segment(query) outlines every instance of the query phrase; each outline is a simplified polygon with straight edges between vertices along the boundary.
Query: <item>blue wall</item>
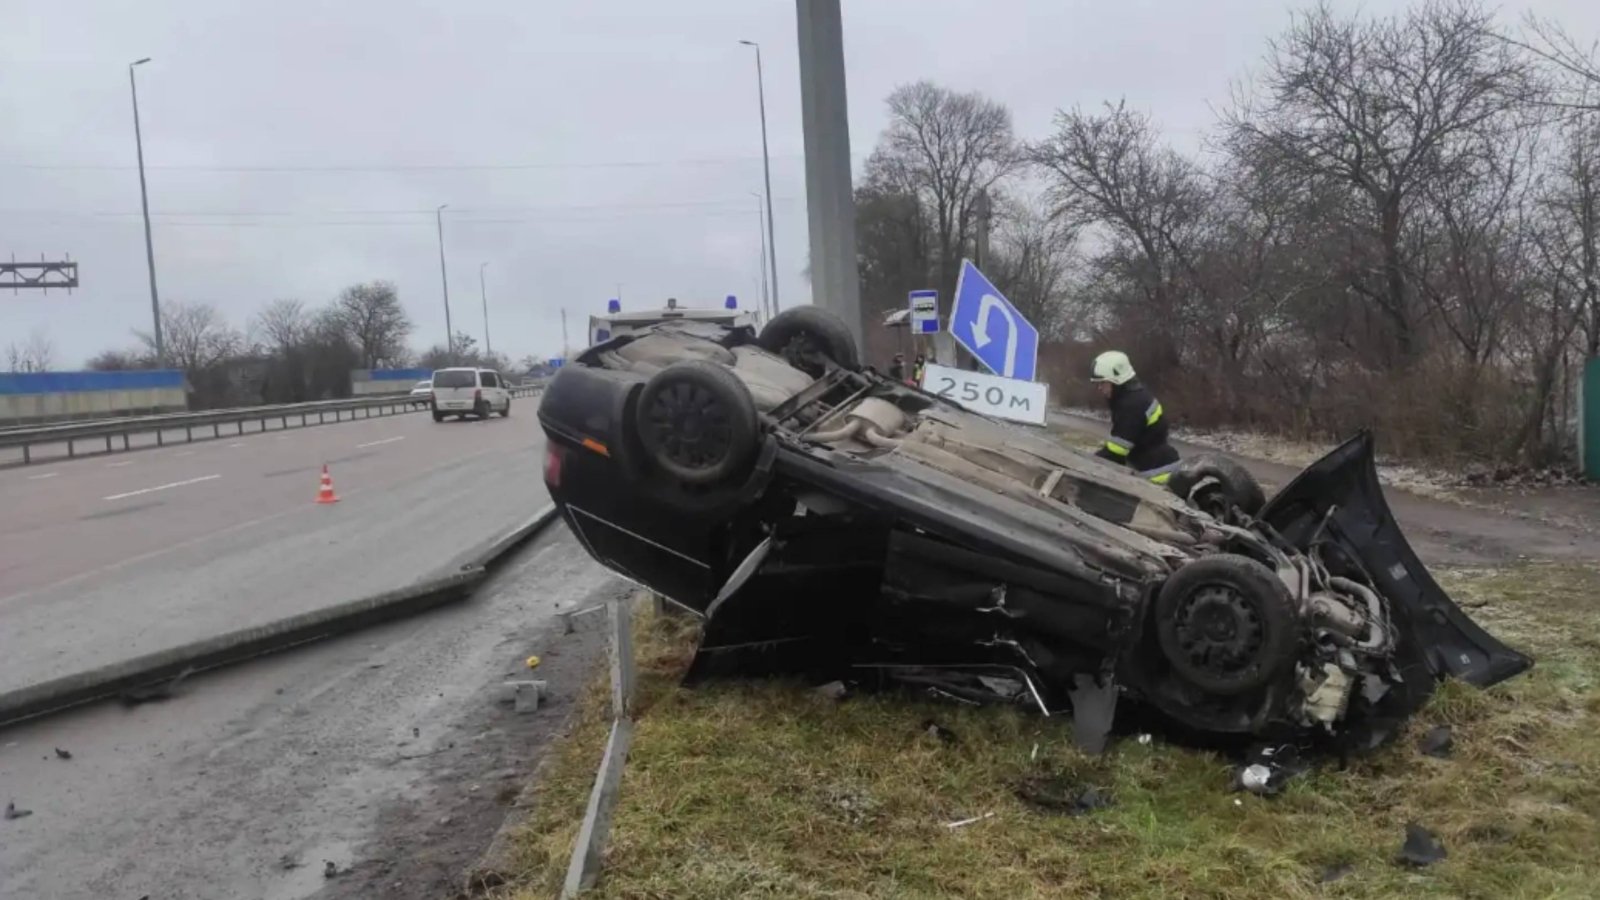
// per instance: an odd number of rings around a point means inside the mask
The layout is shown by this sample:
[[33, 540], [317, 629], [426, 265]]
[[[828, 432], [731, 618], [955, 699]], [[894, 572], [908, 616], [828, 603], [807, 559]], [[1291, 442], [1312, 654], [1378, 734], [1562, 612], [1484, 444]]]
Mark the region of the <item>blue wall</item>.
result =
[[164, 389], [184, 389], [185, 379], [183, 370], [136, 370], [132, 371], [95, 371], [27, 373], [0, 373], [0, 394], [21, 395]]

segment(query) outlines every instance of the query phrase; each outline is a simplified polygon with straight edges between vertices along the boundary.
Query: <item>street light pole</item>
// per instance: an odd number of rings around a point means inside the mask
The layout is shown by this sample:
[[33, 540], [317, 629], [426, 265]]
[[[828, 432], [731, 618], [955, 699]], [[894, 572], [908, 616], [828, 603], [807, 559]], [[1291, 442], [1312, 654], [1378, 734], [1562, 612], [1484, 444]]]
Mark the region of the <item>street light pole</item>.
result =
[[442, 210], [447, 208], [448, 204], [442, 204], [436, 208], [436, 222], [437, 226], [444, 308], [445, 312], [447, 332], [447, 354], [451, 363], [456, 362], [451, 321], [448, 293], [448, 285], [442, 227]]
[[754, 192], [748, 192], [758, 200], [758, 237], [760, 246], [759, 261], [760, 261], [762, 314], [763, 318], [770, 319], [771, 315], [768, 306], [768, 281], [767, 248], [766, 234], [762, 227], [761, 194]]
[[485, 355], [492, 355], [492, 343], [490, 339], [489, 320], [488, 316], [485, 281], [484, 280], [484, 270], [489, 262], [484, 262], [480, 264], [480, 290], [482, 298], [485, 339]]
[[753, 47], [755, 51], [758, 82], [758, 93], [762, 132], [767, 236], [767, 251], [769, 255], [769, 266], [771, 286], [771, 302], [773, 313], [777, 313], [779, 305], [778, 272], [776, 261], [770, 171], [770, 161], [764, 95], [764, 83], [760, 47], [758, 43], [741, 39], [741, 44]]
[[135, 131], [141, 199], [153, 322], [153, 336], [158, 364], [165, 364], [164, 342], [153, 252], [153, 243], [148, 201], [146, 179], [142, 149], [142, 138], [138, 107], [134, 68], [149, 62], [151, 58], [145, 57], [128, 65]]

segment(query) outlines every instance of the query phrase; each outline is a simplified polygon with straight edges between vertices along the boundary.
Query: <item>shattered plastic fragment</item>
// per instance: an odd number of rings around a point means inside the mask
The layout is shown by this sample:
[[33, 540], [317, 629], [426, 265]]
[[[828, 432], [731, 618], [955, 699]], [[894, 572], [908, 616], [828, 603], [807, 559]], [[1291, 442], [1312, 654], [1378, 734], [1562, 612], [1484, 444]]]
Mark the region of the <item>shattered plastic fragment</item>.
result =
[[944, 826], [952, 830], [991, 818], [996, 814], [993, 812], [989, 812], [978, 816], [948, 823]]
[[835, 701], [841, 701], [846, 698], [848, 694], [848, 690], [844, 683], [836, 680], [819, 686], [813, 690], [818, 694], [827, 699]]
[[1447, 851], [1435, 835], [1416, 823], [1407, 823], [1406, 828], [1406, 837], [1398, 857], [1398, 862], [1411, 866], [1424, 867], [1445, 859], [1448, 855]]
[[948, 745], [955, 745], [959, 740], [955, 732], [931, 720], [924, 720], [923, 727], [926, 734]]
[[1419, 744], [1419, 749], [1423, 754], [1437, 758], [1448, 758], [1452, 755], [1453, 745], [1453, 734], [1450, 725], [1441, 725], [1430, 730], [1424, 735]]

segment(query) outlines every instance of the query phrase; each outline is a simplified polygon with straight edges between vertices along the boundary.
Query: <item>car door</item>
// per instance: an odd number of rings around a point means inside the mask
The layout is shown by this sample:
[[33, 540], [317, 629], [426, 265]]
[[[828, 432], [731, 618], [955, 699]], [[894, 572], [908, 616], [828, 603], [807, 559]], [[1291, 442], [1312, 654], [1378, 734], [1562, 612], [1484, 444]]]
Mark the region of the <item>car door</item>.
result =
[[481, 374], [485, 402], [491, 410], [499, 410], [505, 407], [507, 394], [502, 381], [498, 373], [490, 370], [483, 370]]

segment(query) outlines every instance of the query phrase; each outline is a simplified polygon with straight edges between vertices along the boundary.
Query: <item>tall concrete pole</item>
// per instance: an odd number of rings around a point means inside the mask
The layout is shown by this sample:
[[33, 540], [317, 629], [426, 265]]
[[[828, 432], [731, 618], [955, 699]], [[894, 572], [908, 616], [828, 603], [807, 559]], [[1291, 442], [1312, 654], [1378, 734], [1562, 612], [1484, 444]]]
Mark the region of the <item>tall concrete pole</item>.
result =
[[864, 347], [865, 328], [860, 302], [845, 73], [842, 43], [842, 20], [839, 0], [796, 0], [805, 155], [810, 259], [813, 302], [838, 314], [847, 324], [859, 347]]
[[144, 231], [153, 322], [153, 332], [154, 348], [158, 364], [165, 365], [164, 339], [157, 287], [156, 273], [153, 255], [153, 243], [148, 201], [136, 83], [134, 68], [149, 62], [150, 58], [146, 57], [131, 63], [128, 68], [131, 91]]
[[448, 292], [448, 283], [442, 227], [442, 210], [447, 208], [448, 204], [443, 204], [436, 208], [436, 223], [438, 234], [442, 289], [447, 331], [447, 356], [452, 364], [456, 362]]
[[492, 343], [490, 338], [489, 323], [484, 275], [484, 270], [489, 262], [482, 262], [480, 266], [480, 291], [482, 300], [486, 356], [492, 356]]
[[778, 308], [778, 289], [775, 239], [773, 235], [773, 217], [770, 172], [770, 156], [768, 146], [767, 124], [764, 94], [764, 79], [760, 47], [758, 43], [741, 39], [741, 44], [755, 48], [758, 88], [759, 107], [761, 122], [766, 206], [767, 252], [769, 256], [771, 276], [771, 300], [775, 316]]

